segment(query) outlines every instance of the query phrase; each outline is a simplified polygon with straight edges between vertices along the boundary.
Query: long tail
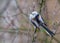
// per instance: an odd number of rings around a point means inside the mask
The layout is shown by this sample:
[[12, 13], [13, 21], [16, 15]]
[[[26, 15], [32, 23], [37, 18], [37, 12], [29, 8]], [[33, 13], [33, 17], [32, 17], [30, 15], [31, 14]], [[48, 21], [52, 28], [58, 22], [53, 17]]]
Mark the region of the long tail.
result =
[[47, 31], [45, 32], [49, 32], [48, 33], [52, 38], [54, 34], [55, 36], [55, 33], [54, 33], [47, 28], [46, 25], [42, 24], [40, 25]]

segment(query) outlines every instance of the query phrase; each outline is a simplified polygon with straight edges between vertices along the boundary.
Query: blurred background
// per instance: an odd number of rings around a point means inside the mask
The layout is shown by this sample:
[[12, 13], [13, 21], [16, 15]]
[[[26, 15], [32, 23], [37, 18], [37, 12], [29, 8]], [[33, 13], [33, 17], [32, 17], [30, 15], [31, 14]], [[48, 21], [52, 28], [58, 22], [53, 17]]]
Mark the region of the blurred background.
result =
[[32, 43], [33, 36], [34, 34], [34, 30], [33, 26], [30, 22], [29, 19], [29, 15], [32, 11], [36, 11], [40, 13], [42, 16], [49, 29], [52, 31], [54, 28], [56, 31], [56, 35], [54, 37], [56, 38], [52, 38], [46, 35], [44, 32], [38, 31], [37, 31], [36, 35], [37, 33], [36, 41], [33, 43], [60, 43], [60, 0], [0, 0], [0, 43]]

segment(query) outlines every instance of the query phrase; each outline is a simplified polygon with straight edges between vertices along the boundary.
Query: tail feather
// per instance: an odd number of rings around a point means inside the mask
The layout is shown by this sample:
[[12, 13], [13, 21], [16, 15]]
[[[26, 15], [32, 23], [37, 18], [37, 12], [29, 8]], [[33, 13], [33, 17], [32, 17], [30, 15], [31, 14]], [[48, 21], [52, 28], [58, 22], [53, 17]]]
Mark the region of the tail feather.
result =
[[55, 36], [55, 33], [54, 33], [47, 28], [44, 24], [41, 24], [41, 25], [46, 31], [49, 35], [53, 37], [54, 34]]

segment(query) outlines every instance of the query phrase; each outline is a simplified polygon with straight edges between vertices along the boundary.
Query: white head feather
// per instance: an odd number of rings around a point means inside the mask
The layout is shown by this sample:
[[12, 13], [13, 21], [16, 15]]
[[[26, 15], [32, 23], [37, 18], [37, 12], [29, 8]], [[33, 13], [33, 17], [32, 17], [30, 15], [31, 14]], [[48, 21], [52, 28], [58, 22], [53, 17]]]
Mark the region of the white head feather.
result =
[[29, 15], [29, 18], [30, 20], [34, 18], [38, 15], [38, 12], [37, 11], [33, 11], [32, 14]]

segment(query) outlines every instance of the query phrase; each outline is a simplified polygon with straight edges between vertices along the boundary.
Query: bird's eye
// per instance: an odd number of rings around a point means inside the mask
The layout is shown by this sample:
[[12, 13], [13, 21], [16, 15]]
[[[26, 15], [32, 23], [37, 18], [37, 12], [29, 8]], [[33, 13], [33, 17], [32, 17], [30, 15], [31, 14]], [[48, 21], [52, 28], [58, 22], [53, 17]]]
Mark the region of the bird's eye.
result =
[[31, 14], [34, 15], [36, 14]]
[[32, 14], [35, 15], [37, 14]]

